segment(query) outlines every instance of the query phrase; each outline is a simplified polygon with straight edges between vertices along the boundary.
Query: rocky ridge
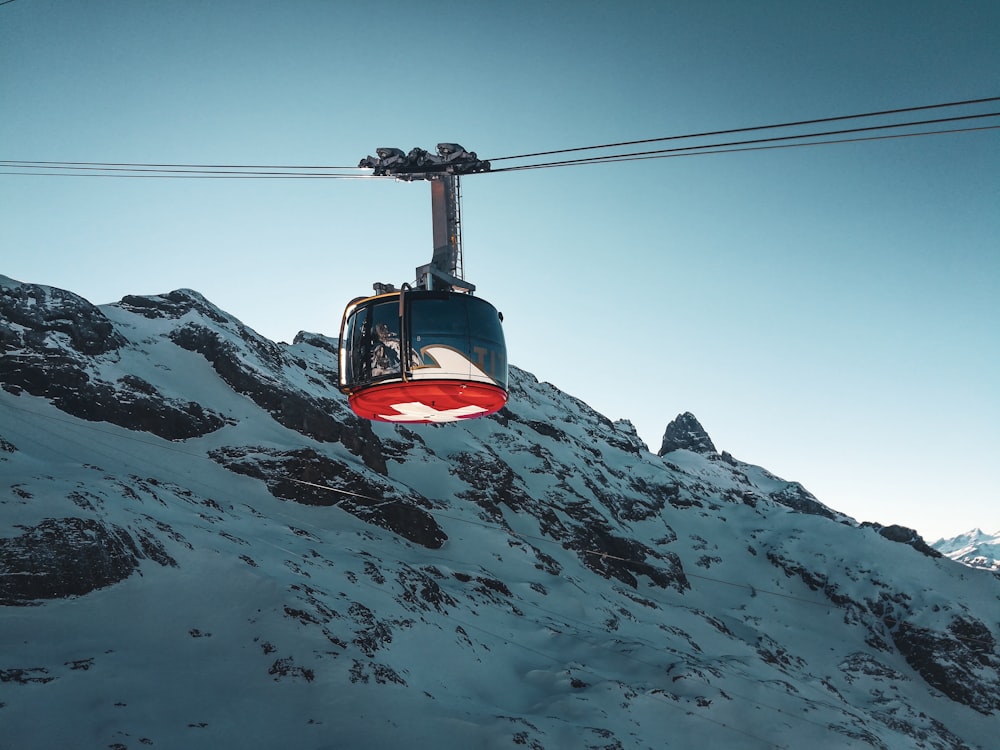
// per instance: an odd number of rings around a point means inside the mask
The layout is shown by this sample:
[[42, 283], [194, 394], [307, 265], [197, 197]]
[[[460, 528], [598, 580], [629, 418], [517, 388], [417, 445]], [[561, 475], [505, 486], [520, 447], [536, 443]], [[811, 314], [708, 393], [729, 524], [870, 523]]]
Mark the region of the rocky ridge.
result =
[[[903, 526], [859, 523], [824, 505], [804, 488], [719, 451], [693, 415], [681, 414], [668, 426], [658, 455], [649, 453], [627, 421], [613, 422], [553, 387], [513, 367], [509, 406], [491, 418], [433, 428], [375, 425], [354, 418], [336, 388], [336, 343], [318, 334], [301, 334], [290, 346], [269, 342], [189, 289], [97, 307], [67, 292], [0, 278], [0, 619], [16, 646], [0, 656], [0, 716], [14, 740], [58, 745], [68, 733], [95, 746], [274, 744], [295, 726], [300, 746], [323, 747], [333, 733], [342, 747], [374, 742], [383, 746], [648, 747], [668, 736], [708, 738], [731, 747], [770, 747], [837, 738], [828, 746], [984, 748], [1000, 708], [999, 585], [995, 577], [946, 560]], [[186, 674], [195, 669], [223, 698], [185, 699]], [[56, 697], [66, 709], [67, 729], [45, 728], [44, 713]], [[76, 627], [56, 648], [33, 634], [54, 632], [67, 615]], [[156, 613], [154, 619], [105, 620], [115, 611]], [[233, 706], [247, 710], [239, 726], [224, 718]], [[148, 685], [149, 663], [158, 668], [159, 688]], [[253, 713], [262, 703], [276, 707], [269, 718]], [[372, 703], [393, 709], [371, 716]]]

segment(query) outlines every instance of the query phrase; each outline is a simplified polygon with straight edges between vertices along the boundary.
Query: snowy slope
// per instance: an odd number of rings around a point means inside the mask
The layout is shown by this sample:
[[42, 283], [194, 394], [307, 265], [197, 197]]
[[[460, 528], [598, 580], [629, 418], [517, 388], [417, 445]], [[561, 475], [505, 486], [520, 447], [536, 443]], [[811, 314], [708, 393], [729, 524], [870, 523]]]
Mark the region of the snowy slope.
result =
[[[900, 527], [861, 526], [814, 499], [803, 487], [716, 451], [709, 438], [654, 456], [625, 421], [613, 423], [581, 402], [514, 367], [509, 407], [490, 418], [438, 427], [375, 425], [355, 419], [336, 390], [335, 342], [304, 333], [290, 346], [266, 341], [194, 292], [184, 290], [96, 308], [73, 294], [0, 278], [0, 736], [0, 748], [96, 747], [547, 748], [994, 747], [1000, 709], [1000, 581], [927, 552]], [[673, 435], [700, 431], [693, 415], [680, 415]]]
[[964, 564], [970, 567], [991, 570], [995, 572], [1000, 571], [1000, 531], [988, 535], [978, 528], [950, 539], [940, 539], [931, 546], [948, 558]]

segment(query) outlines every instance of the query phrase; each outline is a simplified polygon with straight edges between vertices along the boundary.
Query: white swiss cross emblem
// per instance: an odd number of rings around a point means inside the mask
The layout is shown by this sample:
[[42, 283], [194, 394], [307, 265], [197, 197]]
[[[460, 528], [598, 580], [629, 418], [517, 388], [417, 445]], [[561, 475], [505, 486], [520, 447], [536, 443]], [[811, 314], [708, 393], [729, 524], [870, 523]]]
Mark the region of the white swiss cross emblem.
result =
[[378, 414], [379, 418], [387, 421], [400, 422], [420, 421], [436, 423], [452, 422], [467, 418], [486, 412], [484, 408], [474, 405], [468, 405], [451, 409], [439, 410], [432, 406], [419, 402], [411, 402], [391, 405], [399, 414]]

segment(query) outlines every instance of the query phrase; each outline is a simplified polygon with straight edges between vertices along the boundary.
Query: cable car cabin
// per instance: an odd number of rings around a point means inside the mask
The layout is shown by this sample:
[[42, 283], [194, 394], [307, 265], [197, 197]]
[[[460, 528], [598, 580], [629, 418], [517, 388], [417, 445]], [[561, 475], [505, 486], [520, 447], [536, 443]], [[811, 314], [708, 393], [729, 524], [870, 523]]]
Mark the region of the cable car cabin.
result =
[[440, 423], [489, 415], [503, 407], [507, 400], [508, 374], [505, 343], [499, 314], [491, 304], [470, 294], [449, 291], [405, 290], [354, 299], [345, 310], [340, 333], [340, 390], [348, 395], [351, 409], [362, 418], [380, 421], [414, 423]]

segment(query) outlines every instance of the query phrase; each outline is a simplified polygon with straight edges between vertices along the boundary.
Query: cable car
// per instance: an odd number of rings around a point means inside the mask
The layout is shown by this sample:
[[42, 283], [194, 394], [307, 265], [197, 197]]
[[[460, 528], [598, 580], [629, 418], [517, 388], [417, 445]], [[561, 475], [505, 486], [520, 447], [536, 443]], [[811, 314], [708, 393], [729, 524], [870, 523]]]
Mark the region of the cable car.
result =
[[353, 299], [345, 309], [340, 331], [339, 386], [354, 413], [369, 420], [401, 423], [440, 423], [490, 415], [507, 403], [508, 374], [506, 350], [500, 314], [489, 302], [474, 296], [475, 286], [464, 279], [461, 247], [459, 175], [490, 170], [490, 165], [456, 143], [438, 143], [437, 156], [417, 147], [406, 154], [398, 148], [378, 148], [378, 157], [367, 156], [358, 167], [374, 169], [374, 176], [390, 176], [405, 180], [429, 180], [431, 188], [434, 248], [431, 262], [416, 269], [417, 280], [400, 288], [376, 282], [374, 295]]
[[411, 289], [405, 284], [402, 290], [353, 299], [345, 309], [340, 332], [340, 390], [348, 395], [349, 405], [357, 415], [371, 420], [402, 423], [439, 423], [490, 415], [504, 406], [507, 400], [508, 374], [506, 350], [500, 315], [491, 303], [464, 291]]

